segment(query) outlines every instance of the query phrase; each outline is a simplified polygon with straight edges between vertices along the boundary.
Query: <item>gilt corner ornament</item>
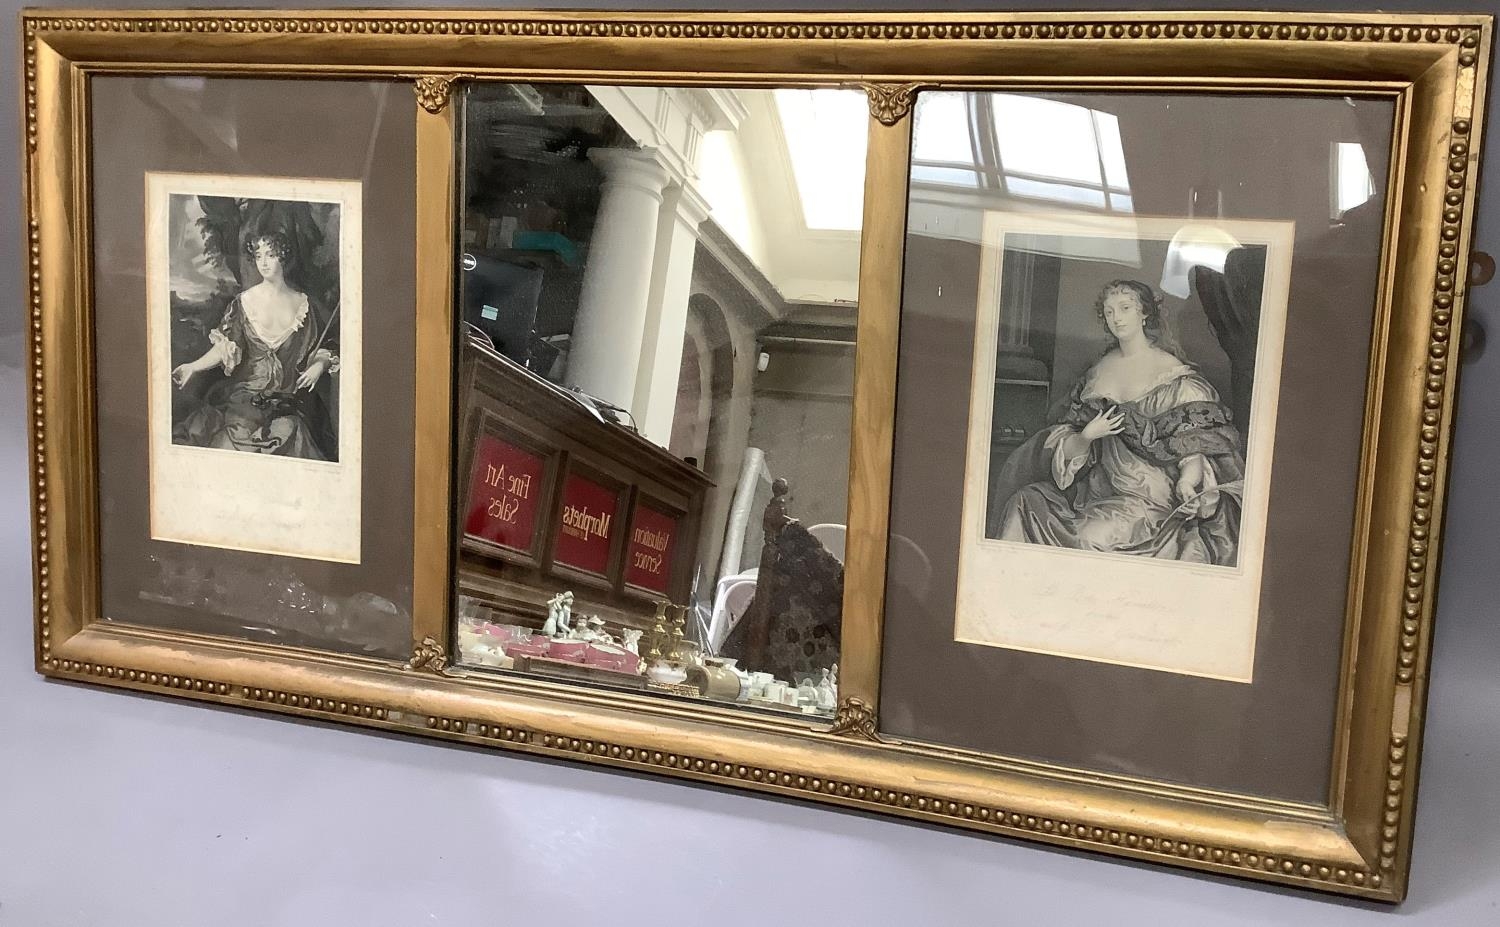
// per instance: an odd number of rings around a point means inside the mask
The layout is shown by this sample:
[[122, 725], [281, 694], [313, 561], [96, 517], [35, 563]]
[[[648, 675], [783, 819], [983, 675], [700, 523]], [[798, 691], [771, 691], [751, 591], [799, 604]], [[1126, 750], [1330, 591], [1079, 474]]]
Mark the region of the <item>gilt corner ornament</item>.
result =
[[453, 85], [463, 75], [425, 75], [416, 78], [414, 88], [419, 105], [428, 112], [434, 114], [442, 113], [449, 101]]
[[863, 700], [855, 697], [849, 697], [839, 702], [834, 722], [827, 732], [833, 735], [864, 739], [879, 743], [880, 739], [876, 731], [876, 714], [874, 708]]
[[900, 122], [910, 111], [920, 85], [912, 83], [904, 84], [866, 84], [862, 85], [867, 95], [871, 115], [884, 126], [893, 126]]
[[410, 671], [421, 670], [427, 670], [434, 673], [442, 673], [448, 664], [448, 659], [444, 649], [434, 638], [429, 636], [425, 638], [415, 646], [412, 656], [405, 665], [405, 669]]

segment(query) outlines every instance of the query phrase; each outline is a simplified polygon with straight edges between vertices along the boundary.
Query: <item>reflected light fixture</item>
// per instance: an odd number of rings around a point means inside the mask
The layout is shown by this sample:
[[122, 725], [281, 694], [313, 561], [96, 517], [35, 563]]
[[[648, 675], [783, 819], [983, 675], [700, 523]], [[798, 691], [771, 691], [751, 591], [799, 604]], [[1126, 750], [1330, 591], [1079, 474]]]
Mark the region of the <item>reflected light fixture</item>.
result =
[[1181, 299], [1186, 299], [1189, 294], [1189, 274], [1194, 267], [1205, 266], [1222, 274], [1229, 253], [1240, 246], [1239, 241], [1220, 227], [1200, 222], [1188, 222], [1179, 229], [1169, 243], [1160, 284], [1161, 291]]

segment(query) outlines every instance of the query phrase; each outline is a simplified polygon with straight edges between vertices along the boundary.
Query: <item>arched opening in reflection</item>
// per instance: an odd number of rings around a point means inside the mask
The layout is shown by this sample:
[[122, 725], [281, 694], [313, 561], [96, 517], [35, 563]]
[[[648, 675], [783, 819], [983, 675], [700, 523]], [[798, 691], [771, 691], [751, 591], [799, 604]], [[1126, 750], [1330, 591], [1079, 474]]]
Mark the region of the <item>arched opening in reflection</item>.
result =
[[706, 379], [711, 361], [700, 332], [696, 331], [690, 314], [687, 330], [684, 334], [682, 354], [677, 383], [677, 402], [675, 407], [669, 449], [675, 455], [691, 463], [700, 464], [705, 455], [711, 405]]

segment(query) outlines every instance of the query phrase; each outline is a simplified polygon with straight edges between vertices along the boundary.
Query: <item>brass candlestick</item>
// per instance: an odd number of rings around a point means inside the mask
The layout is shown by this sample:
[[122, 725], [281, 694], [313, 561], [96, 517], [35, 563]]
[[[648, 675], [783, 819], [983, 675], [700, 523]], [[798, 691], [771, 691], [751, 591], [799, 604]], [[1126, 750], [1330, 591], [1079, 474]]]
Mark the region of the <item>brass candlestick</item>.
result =
[[675, 614], [672, 623], [670, 637], [670, 650], [671, 658], [675, 660], [682, 660], [682, 647], [685, 637], [685, 625], [686, 607], [682, 606], [668, 605]]
[[664, 656], [663, 648], [669, 641], [669, 633], [667, 629], [667, 618], [666, 613], [670, 603], [663, 600], [656, 603], [656, 609], [653, 625], [646, 642], [645, 665], [650, 666], [663, 660]]

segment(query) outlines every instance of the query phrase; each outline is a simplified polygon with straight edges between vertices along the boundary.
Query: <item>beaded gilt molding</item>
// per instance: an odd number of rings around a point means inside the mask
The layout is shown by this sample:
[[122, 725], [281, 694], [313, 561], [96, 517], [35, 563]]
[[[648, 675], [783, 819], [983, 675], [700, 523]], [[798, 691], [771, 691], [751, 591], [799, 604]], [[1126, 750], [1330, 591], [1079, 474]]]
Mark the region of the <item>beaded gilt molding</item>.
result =
[[1240, 875], [1270, 874], [1287, 880], [1380, 889], [1386, 877], [1369, 869], [1298, 856], [1261, 853], [1250, 847], [1223, 846], [1180, 840], [1169, 833], [1132, 831], [1098, 824], [1079, 817], [1068, 818], [1037, 816], [1024, 810], [954, 801], [938, 794], [884, 788], [846, 780], [810, 769], [782, 770], [651, 747], [526, 728], [519, 725], [431, 715], [408, 715], [397, 709], [355, 703], [329, 695], [281, 691], [74, 661], [60, 661], [52, 675], [87, 682], [112, 681], [131, 689], [173, 694], [199, 693], [215, 702], [253, 704], [295, 715], [331, 720], [366, 719], [395, 730], [421, 728], [426, 735], [464, 742], [497, 744], [526, 752], [566, 758], [587, 758], [613, 766], [745, 787], [802, 798], [837, 799], [837, 804], [867, 810], [881, 810], [907, 817], [1072, 846], [1091, 845], [1145, 860], [1179, 860]]
[[630, 20], [540, 14], [523, 18], [429, 16], [366, 18], [356, 16], [217, 16], [207, 11], [189, 16], [123, 15], [100, 18], [43, 14], [26, 21], [43, 31], [210, 34], [306, 34], [555, 37], [650, 39], [731, 39], [896, 41], [901, 40], [1034, 40], [1038, 41], [1122, 39], [1308, 41], [1458, 44], [1468, 50], [1460, 66], [1474, 65], [1481, 31], [1475, 27], [1426, 25], [1394, 25], [1350, 14], [1348, 22], [1298, 21], [1298, 14], [1286, 14], [1281, 22], [1235, 20], [1223, 14], [1188, 14], [1175, 18], [1132, 17], [1131, 22], [1115, 21], [1057, 21], [1057, 17], [1005, 22], [851, 22], [832, 24], [785, 19], [748, 22], [698, 22], [644, 17]]
[[[874, 15], [497, 13], [468, 15], [409, 13], [125, 13], [36, 11], [24, 16], [23, 51], [30, 352], [28, 356], [37, 667], [48, 676], [330, 719], [749, 788], [1034, 840], [1391, 901], [1405, 894], [1440, 525], [1454, 397], [1456, 337], [1464, 305], [1466, 260], [1492, 27], [1489, 17], [1367, 14]], [[70, 486], [63, 418], [70, 372], [48, 323], [63, 256], [49, 250], [65, 218], [35, 163], [42, 155], [76, 157], [72, 124], [57, 121], [59, 85], [70, 78], [41, 74], [71, 47], [89, 48], [88, 67], [106, 69], [116, 60], [143, 67], [130, 42], [151, 37], [192, 44], [219, 38], [212, 55], [184, 63], [158, 61], [164, 70], [192, 70], [196, 62], [224, 71], [261, 62], [245, 55], [294, 55], [332, 34], [351, 45], [379, 40], [384, 58], [286, 64], [288, 72], [375, 73], [410, 82], [424, 111], [442, 113], [454, 81], [487, 72], [465, 60], [444, 58], [441, 39], [458, 35], [513, 43], [534, 39], [585, 39], [597, 47], [648, 47], [660, 57], [701, 55], [710, 74], [715, 51], [753, 43], [756, 49], [857, 45], [875, 55], [883, 43], [900, 42], [919, 66], [910, 74], [826, 72], [831, 81], [854, 76], [869, 94], [872, 118], [889, 127], [906, 121], [915, 91], [943, 84], [945, 43], [982, 43], [997, 54], [1060, 41], [1104, 50], [1134, 42], [1168, 55], [1238, 56], [1266, 67], [1267, 56], [1315, 43], [1324, 57], [1348, 53], [1347, 64], [1386, 48], [1418, 49], [1446, 68], [1443, 86], [1424, 85], [1422, 139], [1445, 169], [1442, 189], [1422, 192], [1436, 222], [1431, 262], [1423, 261], [1427, 307], [1402, 302], [1405, 324], [1422, 319], [1420, 389], [1407, 438], [1415, 472], [1386, 475], [1404, 514], [1383, 523], [1405, 538], [1399, 613], [1367, 618], [1359, 651], [1390, 651], [1390, 671], [1364, 683], [1385, 701], [1363, 703], [1389, 722], [1379, 742], [1381, 780], [1342, 789], [1332, 814], [1346, 813], [1351, 846], [1363, 859], [1185, 837], [1168, 827], [1127, 827], [1110, 818], [1038, 813], [1022, 802], [976, 800], [904, 788], [906, 763], [959, 761], [880, 740], [876, 692], [844, 697], [833, 726], [774, 735], [809, 745], [807, 765], [756, 763], [749, 733], [739, 746], [731, 724], [712, 750], [698, 749], [689, 723], [664, 711], [660, 738], [580, 736], [564, 723], [529, 723], [541, 710], [498, 696], [472, 695], [473, 712], [432, 713], [390, 693], [393, 684], [461, 692], [464, 681], [445, 676], [447, 641], [418, 636], [411, 660], [345, 680], [329, 662], [263, 654], [298, 686], [253, 685], [221, 669], [244, 650], [214, 656], [212, 642], [181, 646], [194, 655], [179, 673], [88, 653], [130, 654], [140, 644], [84, 615], [80, 626], [60, 631], [53, 607], [77, 567], [63, 551], [91, 550], [70, 525], [54, 520], [52, 500]], [[850, 777], [810, 760], [833, 748], [890, 758], [889, 781]], [[285, 36], [274, 52], [225, 42], [243, 33]], [[1387, 63], [1377, 79], [1415, 95], [1416, 78]], [[1373, 752], [1366, 739], [1350, 734], [1350, 751]], [[1376, 842], [1366, 853], [1361, 840], [1368, 829]]]

